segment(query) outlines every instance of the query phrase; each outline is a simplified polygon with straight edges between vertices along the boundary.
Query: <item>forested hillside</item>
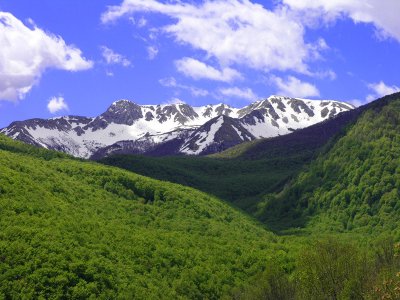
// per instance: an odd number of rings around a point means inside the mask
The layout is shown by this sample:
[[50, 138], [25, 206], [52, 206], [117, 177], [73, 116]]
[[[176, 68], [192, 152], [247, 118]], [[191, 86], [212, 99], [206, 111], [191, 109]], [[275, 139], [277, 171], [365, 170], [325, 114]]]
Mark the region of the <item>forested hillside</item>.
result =
[[218, 298], [248, 281], [251, 276], [263, 271], [268, 267], [268, 259], [277, 255], [282, 255], [282, 247], [277, 243], [277, 239], [249, 218], [215, 198], [190, 188], [147, 178], [125, 171], [89, 162], [82, 162], [58, 153], [35, 148], [0, 136], [0, 299], [37, 298], [49, 299], [128, 298]]
[[330, 146], [303, 172], [289, 185], [278, 194], [268, 194], [259, 206], [259, 217], [269, 224], [277, 224], [281, 228], [286, 228], [294, 226], [306, 226], [318, 231], [325, 230], [338, 232], [349, 231], [359, 231], [368, 233], [385, 232], [391, 232], [400, 239], [400, 94], [395, 94], [372, 103], [352, 127], [348, 129], [346, 135]]

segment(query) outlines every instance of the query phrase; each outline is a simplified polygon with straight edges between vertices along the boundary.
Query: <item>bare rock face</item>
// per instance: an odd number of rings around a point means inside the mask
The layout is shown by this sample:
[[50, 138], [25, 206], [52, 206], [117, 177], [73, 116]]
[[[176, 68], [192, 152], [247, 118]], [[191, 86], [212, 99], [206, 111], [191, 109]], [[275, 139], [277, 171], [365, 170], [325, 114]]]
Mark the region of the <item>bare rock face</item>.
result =
[[90, 129], [93, 131], [104, 129], [111, 123], [119, 124], [124, 125], [133, 125], [136, 120], [143, 118], [142, 110], [140, 106], [134, 103], [127, 100], [121, 100], [116, 102], [115, 102], [108, 108], [106, 112], [95, 118], [85, 129]]

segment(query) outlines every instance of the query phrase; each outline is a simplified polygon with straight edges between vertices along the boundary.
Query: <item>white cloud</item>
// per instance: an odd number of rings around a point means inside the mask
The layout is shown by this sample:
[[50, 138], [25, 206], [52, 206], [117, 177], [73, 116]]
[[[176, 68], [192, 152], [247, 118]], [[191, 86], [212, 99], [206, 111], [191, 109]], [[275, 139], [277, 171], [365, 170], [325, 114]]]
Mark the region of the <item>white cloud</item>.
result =
[[368, 88], [374, 93], [369, 94], [366, 98], [367, 102], [370, 102], [378, 98], [388, 95], [398, 92], [400, 92], [400, 87], [396, 86], [395, 85], [391, 86], [386, 85], [383, 81], [379, 81], [381, 82], [368, 84]]
[[271, 76], [270, 81], [278, 88], [277, 93], [281, 95], [292, 97], [314, 97], [320, 95], [319, 90], [313, 85], [309, 83], [302, 81], [295, 77], [290, 76], [285, 80], [279, 77], [275, 76]]
[[175, 63], [177, 70], [186, 76], [190, 77], [197, 80], [202, 79], [207, 79], [226, 82], [231, 82], [237, 79], [242, 79], [242, 75], [237, 71], [231, 68], [224, 68], [221, 70], [219, 70], [195, 59], [187, 57], [184, 58], [174, 62]]
[[102, 55], [107, 64], [116, 64], [121, 65], [125, 67], [127, 67], [131, 65], [131, 62], [126, 58], [122, 55], [115, 52], [111, 49], [105, 46], [101, 46]]
[[358, 107], [364, 104], [364, 102], [358, 99], [354, 99], [350, 100], [346, 101], [346, 102], [351, 104], [355, 106], [356, 107]]
[[210, 93], [206, 90], [194, 87], [190, 86], [192, 87], [188, 87], [191, 94], [196, 97], [204, 97], [209, 95]]
[[133, 17], [132, 16], [127, 19], [131, 22], [131, 24], [135, 25], [140, 28], [145, 27], [147, 24], [147, 20], [143, 17], [142, 17], [138, 20], [137, 20]]
[[204, 97], [209, 95], [209, 92], [206, 90], [191, 86], [180, 84], [178, 83], [174, 77], [167, 77], [169, 78], [164, 78], [159, 80], [159, 82], [162, 86], [167, 87], [180, 89], [189, 91], [193, 96], [198, 97]]
[[178, 85], [178, 84], [175, 78], [173, 77], [166, 77], [168, 78], [163, 78], [159, 80], [159, 82], [162, 86], [167, 87], [177, 87]]
[[174, 97], [175, 98], [172, 98], [169, 100], [163, 103], [163, 104], [168, 105], [180, 104], [184, 104], [186, 103], [182, 100], [178, 98]]
[[313, 75], [317, 78], [324, 79], [326, 78], [333, 81], [334, 80], [336, 80], [337, 76], [337, 75], [334, 71], [330, 70], [326, 70], [328, 71], [323, 71], [314, 73]]
[[40, 79], [46, 69], [52, 68], [69, 71], [76, 71], [90, 69], [94, 64], [82, 56], [82, 51], [75, 47], [67, 45], [61, 37], [53, 35], [33, 25], [33, 21], [28, 22], [32, 28], [28, 27], [18, 19], [11, 14], [6, 12], [0, 12], [0, 43], [1, 47], [0, 62], [0, 100], [16, 101], [23, 98]]
[[301, 10], [303, 14], [303, 18], [306, 19], [311, 15], [315, 18], [323, 18], [328, 21], [331, 21], [341, 17], [348, 17], [357, 23], [372, 23], [375, 27], [380, 37], [391, 37], [400, 41], [400, 28], [398, 20], [398, 13], [400, 10], [400, 1], [396, 0], [300, 0], [283, 0], [283, 2], [295, 10]]
[[147, 21], [146, 19], [142, 17], [143, 18], [140, 18], [137, 24], [139, 28], [145, 27], [147, 25]]
[[157, 56], [159, 51], [157, 47], [153, 46], [149, 46], [148, 48], [147, 46], [148, 57], [151, 61], [152, 60]]
[[63, 97], [52, 97], [49, 101], [47, 107], [50, 113], [54, 114], [60, 111], [69, 109], [68, 106]]
[[305, 30], [302, 24], [292, 18], [286, 7], [279, 6], [273, 11], [265, 9], [262, 5], [253, 3], [248, 0], [206, 0], [199, 4], [184, 3], [180, 1], [172, 2], [162, 2], [154, 0], [124, 0], [120, 6], [112, 6], [103, 14], [101, 19], [103, 23], [113, 22], [124, 16], [140, 12], [160, 13], [170, 17], [173, 21], [168, 25], [162, 28], [162, 32], [174, 37], [178, 43], [188, 45], [195, 49], [205, 51], [208, 57], [216, 58], [221, 66], [228, 67], [235, 64], [242, 65], [255, 69], [264, 71], [275, 70], [291, 70], [303, 73], [309, 73], [307, 64], [310, 59], [315, 59], [319, 57], [318, 52], [325, 48], [326, 44], [319, 40], [314, 44], [309, 44], [304, 41]]
[[250, 101], [254, 101], [258, 99], [258, 96], [249, 88], [243, 88], [243, 89], [236, 87], [232, 87], [230, 88], [223, 88], [219, 89], [219, 92], [224, 96], [231, 97], [248, 100]]
[[111, 71], [107, 70], [106, 72], [106, 76], [111, 77], [115, 76], [113, 75], [115, 74]]

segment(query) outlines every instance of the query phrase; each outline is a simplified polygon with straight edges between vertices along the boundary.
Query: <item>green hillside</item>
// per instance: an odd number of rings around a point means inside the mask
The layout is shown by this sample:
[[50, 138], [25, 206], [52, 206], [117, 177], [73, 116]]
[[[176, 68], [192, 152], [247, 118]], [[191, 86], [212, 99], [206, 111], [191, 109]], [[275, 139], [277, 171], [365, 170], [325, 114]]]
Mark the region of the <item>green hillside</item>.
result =
[[259, 160], [255, 161], [241, 160], [212, 159], [204, 157], [155, 157], [157, 158], [138, 156], [115, 156], [103, 159], [101, 163], [115, 166], [129, 170], [133, 172], [161, 180], [169, 181], [192, 187], [210, 194], [233, 204], [243, 209], [255, 211], [257, 202], [264, 194], [275, 191], [281, 188], [281, 183], [285, 182], [300, 170], [303, 164], [303, 160], [294, 155], [295, 157], [282, 158], [282, 157]]
[[[326, 132], [326, 124], [299, 132], [296, 139], [287, 144], [289, 136], [253, 143], [236, 158], [173, 158], [113, 157], [106, 161], [129, 169], [136, 169], [204, 189], [206, 193], [180, 185], [148, 178], [117, 168], [72, 158], [66, 155], [29, 146], [0, 135], [0, 299], [133, 299], [387, 299], [400, 299], [400, 245], [393, 246], [400, 238], [400, 93], [380, 100], [347, 117], [345, 126], [338, 121], [334, 130], [312, 146], [305, 142], [304, 135], [311, 139], [321, 128]], [[209, 194], [219, 194], [244, 208], [249, 199], [254, 202], [247, 208], [280, 235], [274, 235], [244, 213]], [[288, 150], [283, 145], [293, 145]], [[207, 186], [217, 177], [217, 182]]]
[[340, 139], [329, 148], [289, 185], [279, 193], [267, 195], [259, 206], [259, 217], [269, 224], [277, 225], [282, 229], [296, 226], [305, 226], [316, 231], [327, 231], [342, 232], [351, 231], [369, 233], [390, 232], [400, 239], [400, 94], [394, 94], [369, 105], [368, 108], [353, 126], [349, 128], [345, 136]]
[[191, 188], [150, 179], [125, 171], [93, 163], [76, 160], [61, 154], [31, 147], [0, 135], [0, 299], [36, 298], [49, 299], [121, 298], [125, 299], [198, 298], [218, 298], [245, 283], [254, 275], [266, 269], [271, 258], [277, 256], [286, 257], [284, 247], [277, 242], [277, 238], [249, 218], [215, 198]]
[[264, 194], [280, 191], [285, 184], [294, 177], [312, 160], [316, 158], [321, 148], [330, 140], [336, 136], [344, 134], [344, 128], [356, 120], [363, 109], [359, 109], [344, 113], [331, 120], [295, 132], [290, 135], [258, 140], [241, 144], [218, 154], [207, 157], [190, 156], [186, 157], [151, 157], [128, 155], [121, 155], [109, 157], [101, 160], [102, 163], [119, 167], [150, 177], [190, 186], [216, 196], [245, 210], [252, 213], [256, 212], [258, 203]]

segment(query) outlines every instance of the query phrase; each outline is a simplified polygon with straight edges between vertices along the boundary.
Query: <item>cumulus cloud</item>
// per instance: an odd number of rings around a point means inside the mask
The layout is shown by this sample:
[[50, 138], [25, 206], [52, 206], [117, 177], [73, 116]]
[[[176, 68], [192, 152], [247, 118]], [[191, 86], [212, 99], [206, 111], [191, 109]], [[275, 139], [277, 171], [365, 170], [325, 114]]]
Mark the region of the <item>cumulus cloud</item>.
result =
[[46, 69], [52, 68], [69, 71], [77, 71], [89, 69], [93, 66], [93, 63], [82, 56], [82, 51], [75, 47], [67, 45], [61, 37], [46, 32], [34, 25], [32, 21], [29, 22], [30, 28], [10, 13], [4, 12], [0, 12], [0, 43], [1, 47], [0, 64], [0, 100], [16, 101], [23, 98], [40, 79]]
[[308, 73], [308, 60], [319, 57], [318, 52], [324, 49], [327, 45], [320, 39], [313, 44], [305, 42], [304, 38], [305, 30], [301, 23], [291, 18], [286, 7], [278, 5], [275, 10], [269, 10], [260, 5], [247, 0], [206, 0], [199, 4], [185, 3], [180, 1], [172, 2], [164, 2], [153, 0], [124, 0], [121, 5], [108, 7], [107, 11], [100, 17], [103, 23], [113, 22], [124, 16], [129, 16], [138, 12], [158, 13], [163, 14], [171, 18], [171, 23], [163, 27], [161, 31], [175, 38], [178, 43], [188, 45], [195, 49], [204, 51], [209, 58], [215, 58], [221, 66], [228, 67], [234, 64], [241, 65], [262, 71], [277, 70], [290, 70], [303, 73]]
[[400, 92], [400, 87], [396, 86], [395, 85], [391, 86], [386, 85], [383, 81], [379, 81], [381, 82], [368, 84], [368, 88], [373, 92], [367, 96], [366, 99], [367, 102], [370, 102], [378, 98], [388, 95], [398, 92]]
[[249, 88], [245, 88], [232, 87], [228, 88], [223, 88], [219, 89], [220, 94], [222, 94], [224, 96], [231, 97], [248, 100], [249, 101], [254, 101], [258, 99], [259, 97]]
[[[348, 17], [357, 23], [370, 23], [374, 25], [380, 37], [390, 37], [394, 38], [398, 41], [400, 41], [400, 29], [398, 21], [398, 13], [400, 10], [400, 1], [392, 0], [300, 0], [283, 0], [284, 3], [294, 10], [300, 10], [308, 16], [312, 15], [317, 18], [323, 18], [328, 21], [331, 21], [343, 17]], [[304, 20], [308, 18], [303, 15]]]
[[111, 49], [105, 46], [101, 46], [102, 55], [106, 63], [111, 65], [112, 64], [123, 65], [121, 66], [127, 67], [131, 65], [131, 62], [126, 58], [122, 55], [115, 52]]
[[289, 76], [286, 80], [276, 76], [271, 76], [270, 81], [276, 86], [278, 94], [291, 97], [314, 97], [320, 95], [319, 91], [316, 86], [306, 82], [304, 82], [293, 76]]
[[188, 91], [194, 96], [197, 97], [204, 97], [209, 95], [209, 92], [206, 90], [191, 86], [178, 83], [174, 77], [169, 77], [161, 79], [160, 78], [159, 82], [162, 86], [167, 87], [180, 89]]
[[175, 62], [177, 70], [186, 76], [190, 77], [196, 80], [203, 79], [207, 79], [226, 82], [231, 82], [237, 79], [241, 79], [242, 75], [237, 71], [231, 68], [223, 68], [221, 71], [215, 68], [193, 58], [186, 57]]
[[47, 107], [50, 113], [54, 114], [60, 111], [69, 109], [68, 106], [63, 97], [52, 97], [49, 101]]

